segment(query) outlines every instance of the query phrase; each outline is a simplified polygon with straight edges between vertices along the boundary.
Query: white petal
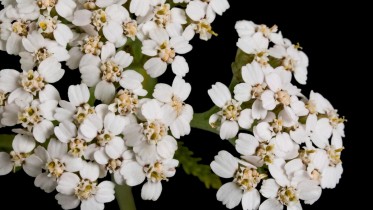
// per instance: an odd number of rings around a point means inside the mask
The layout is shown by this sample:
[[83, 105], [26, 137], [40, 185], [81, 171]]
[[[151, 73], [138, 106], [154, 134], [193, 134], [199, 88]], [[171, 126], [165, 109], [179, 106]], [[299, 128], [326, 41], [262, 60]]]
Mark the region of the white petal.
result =
[[249, 191], [244, 193], [242, 199], [242, 206], [244, 210], [254, 210], [258, 209], [258, 208], [260, 204], [260, 195], [257, 189], [253, 189]]
[[256, 86], [254, 85], [262, 84], [264, 81], [264, 74], [262, 68], [259, 63], [258, 63], [255, 61], [242, 67], [242, 77], [245, 82], [251, 86]]
[[306, 180], [298, 184], [297, 188], [299, 192], [299, 198], [305, 201], [306, 204], [310, 204], [311, 205], [319, 199], [321, 195], [322, 190], [321, 189], [317, 184], [315, 181], [310, 180]]
[[83, 166], [83, 160], [80, 158], [75, 158], [70, 155], [65, 155], [62, 159], [65, 165], [65, 170], [69, 172], [76, 172], [80, 171], [80, 170]]
[[0, 90], [4, 91], [5, 92], [11, 92], [18, 88], [18, 82], [20, 74], [18, 71], [10, 69], [4, 69], [0, 71]]
[[26, 174], [32, 177], [35, 177], [42, 173], [42, 169], [45, 165], [46, 163], [42, 161], [39, 157], [34, 154], [27, 158], [26, 157], [25, 163], [23, 166], [23, 170], [24, 170]]
[[102, 149], [100, 149], [95, 152], [94, 153], [94, 159], [98, 164], [105, 165], [107, 164], [110, 158], [109, 156], [108, 158], [108, 156], [104, 150], [105, 149], [100, 148]]
[[34, 182], [35, 186], [40, 188], [46, 192], [46, 193], [50, 193], [54, 191], [56, 189], [57, 183], [57, 182], [54, 177], [50, 177], [46, 174], [48, 173], [43, 173], [39, 175], [38, 175], [35, 180]]
[[229, 178], [233, 177], [233, 176], [236, 171], [238, 167], [238, 162], [236, 158], [232, 156], [229, 152], [225, 151], [220, 151], [215, 157], [214, 161], [210, 164], [210, 166], [214, 173], [223, 178]]
[[158, 141], [157, 147], [157, 151], [158, 153], [161, 157], [166, 159], [171, 158], [174, 156], [175, 152], [177, 149], [177, 143], [175, 139], [173, 137], [169, 136], [165, 136], [159, 143]]
[[12, 145], [13, 150], [18, 153], [28, 153], [32, 151], [35, 147], [35, 141], [33, 137], [31, 136], [18, 134], [18, 136], [17, 134], [13, 140]]
[[58, 102], [57, 100], [48, 100], [39, 105], [40, 113], [44, 118], [50, 121], [53, 121], [54, 119], [55, 109], [57, 108]]
[[125, 149], [125, 145], [123, 139], [118, 137], [116, 137], [105, 147], [105, 151], [108, 156], [112, 159], [118, 159], [123, 153]]
[[59, 92], [55, 87], [49, 84], [47, 84], [42, 91], [39, 92], [39, 99], [42, 103], [48, 100], [54, 100], [58, 101], [61, 100]]
[[70, 21], [72, 21], [73, 17], [73, 13], [76, 7], [76, 5], [75, 1], [71, 0], [63, 0], [58, 2], [55, 8], [59, 15], [65, 18]]
[[120, 38], [123, 33], [123, 29], [120, 24], [114, 21], [109, 21], [108, 24], [103, 27], [103, 33], [106, 39], [111, 42], [114, 43]]
[[262, 119], [266, 118], [267, 114], [267, 110], [263, 108], [263, 106], [261, 100], [255, 100], [254, 104], [253, 102], [252, 111], [252, 115], [254, 119]]
[[214, 104], [221, 108], [222, 107], [230, 100], [232, 99], [231, 94], [227, 86], [219, 82], [216, 83], [216, 84], [212, 86], [212, 88], [208, 90], [208, 93]]
[[98, 83], [95, 89], [95, 97], [103, 102], [107, 104], [111, 103], [114, 98], [115, 94], [115, 87], [113, 84], [106, 81], [102, 81]]
[[186, 61], [184, 57], [180, 56], [176, 56], [172, 64], [172, 69], [174, 74], [178, 76], [184, 77], [189, 71], [189, 67], [187, 62]]
[[191, 51], [192, 49], [192, 45], [189, 44], [187, 40], [183, 37], [182, 36], [178, 36], [176, 37], [172, 37], [170, 41], [170, 44], [174, 49], [177, 54], [185, 54]]
[[210, 5], [216, 13], [220, 15], [222, 15], [226, 10], [230, 8], [230, 6], [227, 0], [214, 0], [210, 1], [209, 7]]
[[80, 200], [74, 195], [66, 195], [59, 193], [55, 196], [55, 197], [58, 202], [59, 206], [60, 204], [63, 209], [74, 209], [79, 206], [80, 202]]
[[61, 142], [53, 138], [52, 138], [48, 145], [48, 147], [47, 149], [49, 154], [52, 159], [61, 159], [65, 154], [66, 156], [68, 148], [67, 144]]
[[259, 141], [253, 136], [249, 134], [240, 133], [239, 136], [238, 140], [236, 141], [236, 145], [235, 147], [238, 152], [243, 155], [251, 155], [255, 154], [256, 150], [259, 145]]
[[100, 203], [93, 197], [90, 198], [86, 200], [84, 200], [81, 202], [81, 206], [80, 209], [83, 210], [104, 210], [104, 204], [102, 203]]
[[266, 122], [262, 122], [260, 123], [254, 128], [254, 132], [256, 136], [258, 136], [263, 139], [268, 141], [272, 138], [272, 134], [270, 130], [270, 125]]
[[62, 174], [58, 182], [58, 186], [56, 187], [57, 191], [63, 194], [68, 195], [74, 195], [75, 193], [75, 189], [78, 185], [80, 181], [80, 178], [75, 174], [68, 172]]
[[238, 118], [238, 122], [241, 128], [248, 129], [250, 129], [254, 121], [253, 117], [252, 116], [252, 110], [250, 109], [246, 109], [242, 111], [241, 110], [240, 116]]
[[285, 207], [276, 199], [270, 198], [265, 201], [260, 205], [259, 210], [281, 210]]
[[13, 166], [10, 155], [9, 154], [4, 152], [0, 152], [0, 176], [6, 175], [7, 174], [11, 172], [13, 168]]
[[101, 54], [101, 60], [104, 61], [108, 60], [110, 58], [115, 56], [116, 51], [115, 47], [113, 43], [108, 42], [102, 47]]
[[75, 11], [74, 16], [73, 24], [77, 26], [85, 26], [90, 24], [91, 22], [91, 20], [92, 12], [88, 10], [82, 9], [84, 10], [79, 10]]
[[126, 124], [126, 118], [124, 118], [120, 116], [116, 116], [114, 113], [110, 112], [105, 116], [104, 123], [105, 129], [112, 133], [114, 135], [119, 135], [123, 130]]
[[191, 1], [188, 5], [186, 9], [186, 12], [187, 14], [192, 20], [197, 21], [201, 20], [205, 15], [206, 14], [206, 10], [207, 4], [203, 2], [199, 1]]
[[73, 85], [68, 88], [68, 97], [70, 102], [76, 107], [81, 105], [87, 103], [90, 97], [89, 89], [88, 89], [87, 85], [83, 83], [84, 84], [77, 85]]
[[153, 97], [162, 102], [166, 103], [170, 103], [172, 101], [173, 91], [172, 87], [166, 84], [160, 83], [156, 85], [154, 90]]
[[167, 63], [164, 62], [158, 57], [154, 58], [152, 58], [147, 61], [144, 65], [144, 68], [151, 77], [154, 78], [161, 76], [166, 70], [167, 68]]
[[65, 72], [66, 71], [61, 68], [61, 64], [53, 57], [49, 57], [42, 62], [41, 63], [38, 68], [39, 73], [43, 76], [45, 81], [49, 83], [54, 83], [60, 80], [63, 76]]
[[121, 173], [126, 181], [127, 185], [131, 186], [135, 186], [141, 184], [145, 179], [145, 175], [143, 171], [143, 167], [136, 162], [134, 161], [132, 161], [127, 163], [122, 167], [121, 172]]
[[155, 201], [159, 198], [162, 191], [162, 186], [161, 182], [156, 182], [154, 183], [150, 181], [147, 181], [143, 186], [141, 192], [141, 196], [143, 200], [151, 200]]
[[234, 89], [235, 99], [239, 101], [249, 101], [251, 98], [251, 92], [252, 88], [249, 84], [245, 83], [239, 83], [241, 84], [237, 84]]
[[53, 130], [54, 128], [53, 123], [47, 120], [43, 120], [43, 121], [36, 125], [33, 130], [33, 134], [35, 138], [38, 142], [43, 143], [53, 134]]
[[276, 182], [274, 179], [266, 179], [268, 180], [264, 180], [261, 187], [260, 192], [264, 197], [269, 198], [276, 198], [277, 196], [278, 191], [280, 187]]
[[239, 127], [237, 122], [233, 121], [224, 121], [221, 126], [220, 131], [220, 138], [224, 140], [234, 138], [237, 134], [239, 130]]
[[132, 62], [133, 62], [133, 58], [130, 54], [123, 51], [120, 51], [115, 55], [114, 60], [117, 64], [123, 68], [129, 67]]
[[273, 110], [276, 106], [277, 105], [274, 96], [275, 98], [274, 93], [275, 92], [269, 91], [271, 90], [267, 90], [263, 92], [261, 96], [262, 104], [263, 108], [267, 110]]
[[55, 39], [61, 46], [65, 48], [68, 43], [72, 40], [74, 35], [69, 27], [63, 24], [57, 24], [57, 28], [56, 29], [53, 33]]
[[88, 162], [87, 164], [86, 162], [80, 172], [81, 177], [84, 179], [88, 179], [92, 181], [96, 181], [99, 176], [99, 170], [100, 170], [98, 165], [94, 163]]
[[242, 196], [242, 191], [238, 186], [238, 185], [232, 182], [229, 182], [225, 184], [218, 190], [217, 195], [217, 200], [222, 202], [228, 209], [231, 209], [235, 207], [241, 202]]
[[102, 181], [97, 187], [97, 191], [95, 195], [96, 200], [101, 203], [107, 203], [113, 201], [115, 198], [114, 193], [114, 187], [115, 187], [114, 183], [113, 183], [109, 181]]

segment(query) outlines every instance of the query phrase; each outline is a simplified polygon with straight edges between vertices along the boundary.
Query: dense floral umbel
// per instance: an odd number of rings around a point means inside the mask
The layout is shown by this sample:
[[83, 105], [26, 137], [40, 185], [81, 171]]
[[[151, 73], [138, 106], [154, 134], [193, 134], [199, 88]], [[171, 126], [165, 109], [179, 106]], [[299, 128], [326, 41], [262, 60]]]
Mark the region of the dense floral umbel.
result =
[[[8, 152], [0, 151], [0, 176], [22, 168], [29, 175], [35, 178], [35, 185], [48, 193], [57, 191], [56, 199], [63, 209], [72, 209], [80, 206], [81, 210], [104, 209], [104, 203], [114, 200], [114, 184], [134, 186], [147, 181], [143, 186], [141, 195], [144, 200], [157, 200], [162, 192], [162, 181], [166, 181], [174, 175], [179, 162], [173, 158], [178, 147], [177, 140], [190, 133], [193, 114], [193, 108], [185, 102], [191, 91], [191, 86], [183, 79], [189, 71], [189, 66], [183, 55], [191, 51], [193, 47], [189, 43], [197, 33], [202, 40], [209, 40], [214, 33], [211, 25], [217, 15], [222, 15], [229, 7], [228, 0], [173, 0], [27, 0], [23, 1], [0, 0], [4, 8], [0, 13], [0, 50], [20, 57], [21, 70], [5, 69], [0, 71], [0, 127], [9, 127], [18, 126], [13, 131], [17, 134], [14, 138]], [[59, 91], [52, 85], [62, 79], [65, 74], [61, 61], [71, 69], [79, 69], [82, 83], [68, 87], [68, 99], [62, 100]], [[169, 65], [176, 76], [172, 84], [154, 84], [154, 91], [151, 86], [155, 79], [166, 72]], [[107, 174], [111, 174], [114, 180], [100, 182], [99, 178], [105, 178]], [[148, 91], [154, 94], [147, 97]]]
[[[299, 84], [305, 84], [307, 79], [308, 58], [301, 50], [300, 44], [292, 44], [290, 40], [284, 38], [276, 26], [270, 27], [263, 25], [257, 25], [250, 21], [238, 21], [236, 27], [239, 37], [237, 44], [239, 48], [238, 58], [234, 64], [235, 68], [235, 77], [241, 80], [232, 80], [233, 94], [224, 84], [217, 82], [208, 92], [213, 102], [221, 110], [210, 117], [210, 125], [218, 130], [222, 139], [229, 139], [234, 141], [236, 150], [241, 156], [241, 160], [222, 150], [211, 164], [212, 170], [219, 176], [223, 178], [233, 178], [232, 182], [225, 183], [217, 192], [217, 199], [230, 209], [236, 207], [242, 200], [242, 207], [246, 210], [280, 210], [286, 207], [293, 210], [302, 210], [301, 199], [306, 204], [312, 204], [320, 198], [322, 189], [336, 187], [343, 172], [341, 154], [343, 150], [344, 124], [345, 120], [321, 94], [312, 91], [308, 100], [292, 82], [292, 76]], [[260, 204], [261, 195], [267, 199]], [[253, 135], [247, 133], [252, 131]]]

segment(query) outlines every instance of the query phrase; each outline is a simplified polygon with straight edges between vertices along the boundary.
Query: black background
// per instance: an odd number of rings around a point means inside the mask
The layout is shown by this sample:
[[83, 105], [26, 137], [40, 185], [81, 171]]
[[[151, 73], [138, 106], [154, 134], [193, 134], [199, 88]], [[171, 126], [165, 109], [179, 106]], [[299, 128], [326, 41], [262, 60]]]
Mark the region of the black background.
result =
[[[358, 116], [367, 116], [370, 105], [359, 94], [368, 93], [365, 97], [369, 97], [367, 84], [361, 80], [366, 76], [365, 72], [370, 71], [368, 67], [360, 67], [367, 61], [363, 57], [364, 53], [356, 48], [364, 45], [363, 40], [368, 38], [364, 28], [356, 25], [359, 21], [355, 15], [349, 13], [355, 10], [349, 5], [332, 5], [294, 4], [283, 2], [279, 2], [275, 4], [265, 1], [245, 1], [231, 0], [231, 7], [223, 16], [216, 19], [213, 25], [213, 30], [220, 35], [207, 42], [196, 39], [192, 42], [194, 49], [186, 57], [191, 69], [186, 79], [193, 87], [192, 93], [188, 101], [194, 108], [196, 112], [203, 112], [211, 107], [212, 103], [207, 94], [207, 90], [218, 80], [228, 85], [232, 76], [230, 66], [234, 59], [237, 48], [236, 43], [238, 37], [234, 28], [235, 22], [242, 19], [251, 20], [258, 24], [266, 24], [270, 26], [277, 24], [285, 37], [289, 38], [294, 43], [299, 42], [310, 59], [308, 82], [306, 86], [301, 87], [305, 95], [309, 95], [310, 90], [314, 90], [325, 96], [339, 111], [340, 115], [345, 116], [348, 120], [346, 127], [345, 149], [342, 158], [344, 165], [344, 173], [339, 185], [334, 190], [324, 190], [320, 199], [313, 206], [303, 205], [304, 209], [345, 209], [347, 203], [357, 207], [363, 204], [361, 187], [366, 187], [371, 183], [369, 174], [360, 165], [366, 160], [363, 155], [370, 152], [369, 148], [364, 148], [365, 143], [372, 140], [362, 134], [367, 131], [360, 126], [364, 122], [357, 119]], [[186, 175], [180, 167], [175, 177], [171, 178], [169, 182], [163, 184], [163, 192], [158, 202], [142, 201], [140, 195], [141, 187], [135, 187], [133, 191], [138, 210], [157, 209], [226, 209], [221, 203], [216, 200], [216, 190], [208, 189], [196, 178]], [[0, 177], [0, 209], [7, 209], [4, 205], [11, 206], [11, 209], [60, 209], [54, 198], [54, 194], [47, 194], [33, 186], [33, 179], [21, 172]], [[188, 147], [194, 151], [196, 156], [203, 158], [203, 163], [208, 164], [212, 161], [217, 152], [224, 149], [230, 151], [234, 154], [234, 149], [228, 142], [220, 140], [217, 135], [197, 130], [193, 130], [190, 135], [182, 139]], [[17, 57], [0, 52], [0, 69], [9, 68], [21, 69]], [[56, 85], [61, 88], [66, 88], [68, 84], [79, 84], [79, 75], [77, 71], [73, 72], [67, 71], [66, 80], [60, 82]], [[114, 201], [106, 205], [106, 209], [119, 209]], [[172, 74], [169, 72], [161, 81], [172, 82]], [[242, 209], [240, 205], [235, 209]], [[201, 75], [207, 73], [208, 77]], [[67, 94], [62, 93], [63, 98]]]

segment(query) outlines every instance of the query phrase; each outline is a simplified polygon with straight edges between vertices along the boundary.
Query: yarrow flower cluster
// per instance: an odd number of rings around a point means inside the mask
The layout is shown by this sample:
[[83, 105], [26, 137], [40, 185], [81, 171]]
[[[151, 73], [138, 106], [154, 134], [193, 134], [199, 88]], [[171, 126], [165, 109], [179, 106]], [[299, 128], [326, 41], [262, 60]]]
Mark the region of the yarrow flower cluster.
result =
[[[191, 51], [193, 47], [188, 43], [197, 35], [203, 40], [208, 40], [215, 34], [211, 25], [217, 15], [221, 15], [230, 7], [227, 0], [45, 0], [32, 0], [18, 1], [0, 0], [5, 9], [0, 11], [0, 50], [20, 57], [21, 71], [10, 69], [0, 70], [0, 127], [12, 127], [15, 134], [10, 151], [0, 153], [0, 176], [22, 168], [29, 175], [35, 178], [35, 185], [48, 193], [57, 191], [56, 199], [63, 209], [73, 209], [79, 206], [82, 210], [104, 209], [104, 204], [113, 200], [115, 184], [134, 186], [145, 183], [142, 187], [141, 197], [146, 200], [157, 200], [161, 194], [163, 182], [174, 176], [179, 162], [173, 157], [178, 147], [177, 140], [191, 132], [190, 123], [193, 117], [193, 108], [185, 102], [191, 91], [191, 86], [183, 78], [189, 71], [189, 66], [183, 55]], [[81, 74], [81, 84], [68, 86], [68, 99], [62, 99], [54, 84], [62, 79], [65, 73], [65, 65], [71, 69], [78, 69]], [[152, 89], [145, 89], [143, 85], [145, 79], [157, 78], [165, 73], [169, 66], [175, 76], [172, 85], [159, 83]], [[113, 181], [103, 180], [108, 174], [112, 175]]]
[[[234, 180], [223, 185], [217, 193], [217, 199], [230, 209], [242, 203], [242, 208], [246, 210], [281, 210], [285, 206], [289, 209], [302, 209], [301, 200], [306, 204], [312, 204], [318, 200], [321, 195], [322, 189], [335, 188], [339, 181], [343, 171], [341, 157], [341, 153], [343, 149], [344, 125], [345, 120], [321, 94], [312, 91], [309, 98], [304, 97], [299, 88], [292, 83], [293, 79], [300, 84], [306, 84], [307, 76], [308, 59], [300, 46], [283, 37], [276, 25], [270, 28], [264, 25], [257, 25], [250, 21], [238, 21], [236, 27], [239, 37], [237, 44], [239, 48], [238, 58], [234, 64], [234, 72], [237, 79], [232, 81], [231, 90], [222, 83], [216, 83], [208, 92], [218, 111], [210, 117], [210, 125], [218, 131], [222, 139], [228, 139], [234, 142], [236, 150], [240, 154], [240, 158], [235, 157], [226, 151], [220, 151], [211, 164], [212, 170], [220, 177]], [[266, 199], [261, 204], [261, 195]]]

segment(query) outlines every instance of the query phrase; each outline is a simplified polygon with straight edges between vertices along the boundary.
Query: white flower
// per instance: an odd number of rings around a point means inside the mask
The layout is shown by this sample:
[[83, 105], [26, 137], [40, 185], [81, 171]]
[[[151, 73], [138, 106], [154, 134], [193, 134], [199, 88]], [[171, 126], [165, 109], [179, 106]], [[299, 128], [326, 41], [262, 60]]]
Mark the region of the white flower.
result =
[[255, 100], [252, 106], [252, 117], [255, 119], [264, 119], [267, 114], [267, 110], [263, 108], [261, 97], [262, 93], [267, 89], [267, 85], [264, 80], [265, 78], [264, 73], [265, 69], [257, 62], [255, 61], [242, 67], [242, 76], [244, 83], [237, 84], [234, 89], [235, 99], [239, 101], [243, 101], [245, 102], [250, 100], [255, 98]]
[[[95, 139], [97, 144], [93, 145], [94, 149], [92, 152], [93, 158], [98, 162], [102, 162], [99, 158], [106, 155], [110, 157], [117, 157], [119, 152], [120, 153], [124, 146], [123, 139], [119, 136], [122, 132], [125, 126], [128, 124], [127, 119], [121, 116], [117, 116], [113, 113], [108, 111], [107, 108], [104, 112], [100, 113], [98, 112], [87, 117], [79, 127], [79, 133], [85, 138], [91, 140]], [[91, 159], [92, 157], [88, 158]]]
[[333, 145], [329, 145], [326, 149], [320, 149], [306, 150], [306, 155], [308, 151], [308, 162], [307, 170], [312, 179], [319, 183], [322, 188], [331, 188], [329, 189], [335, 188], [339, 181], [343, 172], [341, 157], [341, 153], [344, 147], [337, 147]]
[[235, 27], [240, 38], [253, 36], [257, 32], [262, 34], [265, 38], [267, 38], [274, 43], [280, 45], [284, 45], [284, 40], [282, 36], [281, 32], [278, 32], [278, 27], [275, 25], [270, 28], [265, 25], [257, 25], [251, 21], [241, 20], [243, 21], [237, 21]]
[[190, 123], [193, 117], [193, 108], [189, 105], [184, 102], [188, 97], [191, 91], [191, 85], [181, 78], [179, 77], [175, 77], [173, 82], [172, 87], [166, 84], [161, 83], [157, 84], [154, 90], [153, 97], [162, 102], [169, 107], [168, 109], [172, 110], [173, 114], [172, 115], [176, 117], [170, 125], [170, 129], [172, 133], [175, 138], [179, 138], [189, 134], [191, 130]]
[[85, 34], [82, 34], [72, 45], [73, 47], [69, 50], [70, 58], [66, 63], [69, 68], [72, 69], [77, 69], [83, 56], [86, 54], [91, 54], [95, 56], [100, 56], [101, 52], [101, 49], [105, 43], [101, 41], [101, 36], [89, 36]]
[[22, 38], [27, 37], [28, 34], [35, 30], [35, 23], [32, 21], [39, 16], [39, 12], [33, 13], [33, 8], [31, 8], [32, 13], [23, 13], [17, 8], [10, 7], [7, 11], [7, 17], [9, 18], [9, 22], [2, 23], [2, 31], [7, 29], [7, 32], [1, 32], [2, 37], [1, 38], [6, 41], [6, 46], [5, 46], [7, 53], [13, 55], [17, 55], [24, 50], [22, 43]]
[[99, 57], [88, 54], [84, 55], [81, 60], [79, 69], [82, 75], [82, 81], [90, 87], [96, 86], [95, 91], [95, 97], [105, 103], [109, 103], [113, 100], [115, 95], [116, 89], [114, 84], [120, 81], [125, 68], [126, 68], [133, 62], [133, 57], [129, 54], [123, 51], [116, 52], [115, 45], [109, 42], [102, 47], [101, 60]]
[[52, 16], [45, 16], [41, 15], [38, 20], [37, 22], [38, 32], [44, 35], [51, 36], [52, 34], [57, 43], [61, 45], [62, 47], [66, 48], [67, 44], [71, 42], [73, 38], [73, 33], [69, 27], [64, 24], [63, 24], [58, 20], [58, 16], [50, 17]]
[[40, 100], [44, 101], [45, 98], [51, 98], [49, 99], [59, 100], [60, 96], [58, 91], [51, 85], [48, 83], [54, 83], [60, 80], [63, 76], [65, 71], [61, 68], [61, 64], [52, 58], [47, 58], [40, 64], [37, 71], [29, 70], [21, 73], [15, 70], [7, 69], [0, 71], [0, 90], [1, 90], [7, 93], [10, 93], [8, 99], [8, 103], [11, 103], [17, 99], [22, 99], [36, 97], [38, 96]]
[[277, 118], [273, 112], [269, 112], [267, 118], [254, 127], [254, 135], [275, 145], [275, 152], [276, 156], [286, 159], [290, 159], [296, 157], [298, 154], [299, 145], [294, 141], [292, 139], [288, 132], [287, 134], [286, 128], [293, 126], [287, 119], [286, 114], [283, 110]]
[[237, 45], [242, 51], [248, 54], [252, 54], [256, 57], [254, 59], [263, 65], [268, 63], [268, 53], [269, 41], [262, 33], [258, 32], [257, 32], [250, 36], [245, 36], [238, 39]]
[[134, 40], [138, 34], [138, 25], [136, 20], [132, 20], [129, 13], [126, 8], [116, 5], [112, 5], [105, 10], [109, 14], [112, 21], [109, 22], [107, 26], [103, 28], [103, 33], [106, 39], [111, 42], [115, 44], [116, 47], [120, 47], [127, 43], [127, 38]]
[[125, 180], [127, 185], [131, 186], [135, 186], [141, 184], [146, 179], [148, 180], [143, 186], [141, 191], [141, 195], [142, 199], [147, 200], [151, 200], [155, 201], [159, 198], [162, 191], [162, 186], [161, 181], [168, 181], [168, 177], [169, 178], [174, 176], [176, 172], [175, 167], [177, 167], [179, 163], [176, 159], [165, 159], [161, 160], [157, 160], [153, 162], [149, 163], [144, 162], [140, 160], [136, 161], [132, 161], [127, 163], [122, 167], [121, 172]]
[[165, 2], [165, 0], [145, 0], [147, 1], [141, 0], [132, 0], [130, 4], [130, 12], [133, 13], [137, 16], [145, 16], [149, 11], [152, 7], [160, 4], [164, 4]]
[[168, 135], [169, 125], [172, 120], [176, 118], [171, 114], [175, 114], [165, 106], [161, 107], [158, 101], [154, 100], [149, 100], [142, 105], [141, 109], [141, 113], [145, 119], [145, 122], [141, 123], [142, 124], [133, 123], [126, 127], [124, 131], [124, 138], [127, 145], [133, 147], [134, 152], [143, 160], [146, 162], [153, 162], [159, 158], [157, 157], [166, 158], [172, 158], [174, 154], [177, 149], [177, 142], [172, 136]]
[[68, 144], [69, 147], [68, 154], [74, 157], [79, 157], [79, 158], [86, 154], [86, 152], [87, 146], [90, 141], [90, 139], [86, 139], [79, 133], [77, 128], [75, 124], [69, 121], [64, 121], [54, 128], [54, 133], [59, 140], [64, 143]]
[[21, 62], [21, 66], [24, 71], [27, 71], [31, 69], [36, 66], [39, 66], [42, 62], [48, 58], [53, 59], [57, 62], [65, 61], [69, 59], [69, 55], [67, 50], [56, 42], [46, 39], [38, 32], [34, 31], [26, 37], [23, 38], [22, 41], [24, 48], [27, 51], [20, 52]]
[[184, 57], [177, 54], [185, 54], [192, 50], [192, 47], [189, 43], [185, 38], [181, 36], [177, 36], [170, 38], [166, 30], [162, 28], [157, 28], [149, 32], [150, 40], [143, 41], [142, 52], [144, 54], [152, 57], [144, 64], [144, 68], [151, 77], [155, 78], [160, 76], [166, 71], [168, 64], [172, 64], [172, 70], [174, 74], [182, 77], [186, 75], [189, 71], [189, 67]]
[[143, 96], [147, 95], [147, 91], [143, 89], [142, 84], [144, 77], [136, 71], [131, 70], [127, 70], [123, 72], [122, 77], [120, 81], [120, 85], [125, 89], [120, 89], [117, 93], [115, 99], [114, 97], [113, 103], [109, 105], [109, 110], [114, 113], [124, 116], [129, 116], [133, 114], [137, 113], [140, 105], [139, 100], [139, 96]]
[[268, 141], [261, 138], [256, 137], [252, 135], [243, 133], [240, 133], [236, 142], [236, 143], [235, 147], [238, 152], [243, 155], [242, 159], [244, 159], [250, 163], [258, 167], [262, 167], [265, 164], [269, 165], [272, 164], [276, 156], [275, 155], [275, 146], [272, 142], [268, 142]]
[[146, 31], [150, 31], [155, 29], [158, 27], [166, 29], [170, 37], [179, 36], [182, 34], [183, 30], [182, 24], [183, 25], [187, 23], [185, 10], [175, 7], [171, 8], [170, 4], [166, 3], [167, 4], [162, 4], [155, 6], [153, 12], [152, 12], [144, 18], [146, 18], [146, 22], [143, 24], [142, 29], [147, 35]]
[[47, 150], [43, 147], [39, 146], [34, 150], [34, 154], [28, 157], [25, 162], [24, 169], [26, 173], [30, 176], [35, 177], [35, 186], [39, 187], [48, 193], [54, 191], [57, 185], [57, 181], [65, 171], [72, 172], [76, 172], [80, 170], [83, 166], [81, 158], [75, 158], [71, 156], [67, 153], [68, 149], [68, 145], [57, 140], [52, 138], [49, 143]]
[[54, 117], [60, 122], [68, 121], [73, 122], [77, 125], [80, 125], [86, 118], [88, 116], [95, 113], [95, 108], [90, 106], [88, 103], [90, 97], [90, 93], [87, 85], [83, 83], [79, 85], [71, 85], [68, 89], [68, 94], [69, 102], [62, 100], [58, 102], [61, 108], [57, 108]]
[[320, 198], [321, 194], [321, 189], [315, 181], [309, 179], [304, 173], [305, 167], [300, 159], [295, 159], [285, 164], [285, 160], [277, 159], [274, 164], [269, 166], [270, 173], [275, 179], [268, 179], [264, 181], [260, 191], [262, 195], [268, 199], [261, 204], [259, 210], [279, 210], [283, 209], [283, 205], [287, 206], [288, 209], [301, 210], [302, 208], [299, 200], [304, 200], [305, 204], [312, 204]]
[[12, 144], [13, 152], [12, 150], [9, 154], [5, 152], [0, 152], [0, 175], [5, 175], [16, 169], [18, 167], [24, 167], [24, 165], [26, 158], [30, 155], [32, 151], [35, 147], [35, 141], [33, 137], [27, 135], [23, 135], [19, 134], [14, 137]]
[[86, 8], [79, 10], [74, 11], [74, 17], [72, 23], [76, 26], [78, 26], [85, 30], [88, 34], [93, 35], [98, 35], [98, 32], [103, 31], [105, 36], [111, 36], [120, 34], [121, 30], [117, 27], [117, 21], [116, 23], [118, 13], [129, 13], [123, 7], [115, 4], [114, 4], [104, 8], [106, 9], [94, 7], [94, 9]]
[[285, 107], [289, 107], [291, 104], [291, 97], [294, 96], [299, 95], [300, 90], [296, 87], [290, 83], [291, 79], [291, 75], [287, 72], [281, 67], [274, 69], [270, 69], [273, 71], [266, 74], [265, 79], [267, 85], [268, 85], [269, 89], [264, 91], [261, 95], [262, 105], [267, 110], [273, 110], [279, 103]]
[[288, 71], [294, 72], [294, 76], [297, 81], [301, 84], [306, 84], [307, 78], [307, 68], [309, 63], [307, 55], [303, 52], [298, 49], [300, 48], [295, 45], [292, 45], [286, 48], [285, 46], [281, 45], [275, 45], [274, 47], [269, 50], [269, 54], [274, 57], [282, 60], [282, 66]]
[[54, 111], [57, 106], [57, 100], [50, 99], [44, 101], [34, 100], [31, 102], [18, 102], [7, 105], [4, 109], [2, 124], [9, 126], [20, 125], [28, 131], [32, 133], [34, 137], [38, 142], [43, 143], [53, 134], [53, 129], [54, 127], [52, 121], [54, 120], [53, 115]]
[[256, 169], [256, 167], [248, 163], [241, 161], [234, 157], [229, 153], [225, 151], [220, 151], [213, 161], [210, 165], [214, 173], [223, 178], [233, 178], [233, 181], [225, 184], [218, 190], [217, 195], [217, 200], [221, 201], [227, 208], [231, 209], [237, 206], [242, 200], [242, 206], [244, 210], [253, 210], [258, 209], [260, 202], [260, 196], [259, 192], [256, 188], [262, 179], [267, 176], [264, 174], [260, 174]]
[[100, 152], [95, 152], [94, 155], [95, 161], [99, 164], [105, 167], [105, 169], [110, 172], [109, 173], [113, 174], [115, 182], [120, 185], [126, 184], [121, 172], [120, 172], [124, 165], [133, 160], [134, 156], [133, 152], [127, 148], [124, 144], [124, 140], [120, 142], [118, 141], [115, 146], [115, 151], [113, 151], [109, 153], [108, 154], [102, 151], [102, 149], [101, 148]]
[[184, 32], [183, 36], [187, 37], [188, 40], [190, 40], [194, 37], [195, 33], [200, 34], [200, 39], [207, 41], [208, 40], [213, 36], [211, 35], [217, 35], [212, 29], [211, 24], [214, 20], [215, 18], [215, 14], [212, 10], [210, 6], [208, 10], [208, 4], [199, 0], [194, 0], [196, 1], [191, 1], [187, 6], [186, 11], [186, 15], [194, 21], [188, 26], [186, 28]]
[[218, 82], [211, 87], [213, 88], [208, 90], [208, 94], [216, 106], [218, 106], [221, 110], [215, 114], [210, 117], [210, 125], [213, 127], [219, 127], [221, 139], [228, 139], [232, 138], [236, 136], [239, 130], [239, 124], [243, 128], [247, 129], [251, 127], [253, 120], [251, 116], [251, 110], [247, 109], [245, 110], [241, 110], [241, 101], [237, 101], [233, 99], [229, 90], [224, 84]]
[[56, 188], [59, 193], [56, 195], [56, 199], [63, 209], [73, 209], [77, 207], [81, 204], [80, 209], [83, 210], [90, 210], [94, 209], [99, 210], [104, 210], [104, 203], [110, 202], [115, 199], [114, 192], [115, 184], [109, 181], [104, 181], [98, 184], [97, 179], [99, 176], [99, 172], [100, 170], [98, 165], [93, 163], [86, 163], [82, 170], [80, 172], [80, 177], [77, 175], [69, 172], [63, 173], [59, 180]]
[[210, 0], [206, 2], [209, 2], [208, 9], [208, 10], [210, 9], [214, 12], [219, 15], [222, 15], [226, 10], [230, 8], [230, 6], [228, 0]]

